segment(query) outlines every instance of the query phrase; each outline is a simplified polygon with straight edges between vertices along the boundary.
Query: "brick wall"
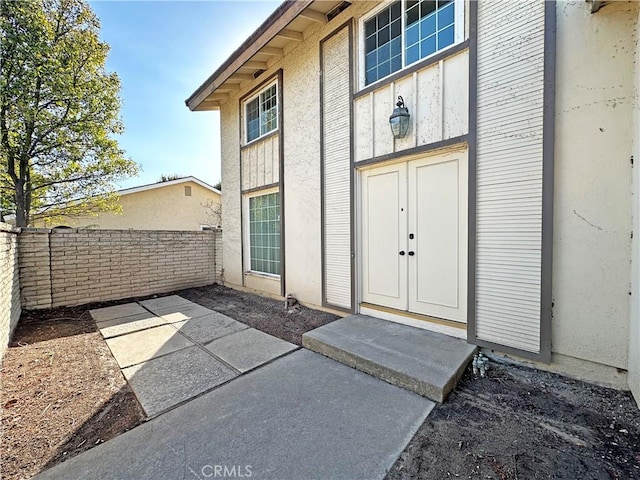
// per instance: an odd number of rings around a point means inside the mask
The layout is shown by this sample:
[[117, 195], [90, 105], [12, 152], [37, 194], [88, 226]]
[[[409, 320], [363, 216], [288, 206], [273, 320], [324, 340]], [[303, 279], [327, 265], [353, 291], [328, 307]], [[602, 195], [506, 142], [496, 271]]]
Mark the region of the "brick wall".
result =
[[20, 278], [22, 289], [22, 306], [26, 309], [35, 309], [74, 305], [161, 293], [179, 289], [211, 284], [220, 279], [222, 273], [221, 244], [221, 231], [162, 231], [55, 229], [22, 229], [20, 236]]
[[0, 222], [0, 359], [2, 358], [21, 313], [18, 260], [18, 230], [14, 229], [9, 225]]

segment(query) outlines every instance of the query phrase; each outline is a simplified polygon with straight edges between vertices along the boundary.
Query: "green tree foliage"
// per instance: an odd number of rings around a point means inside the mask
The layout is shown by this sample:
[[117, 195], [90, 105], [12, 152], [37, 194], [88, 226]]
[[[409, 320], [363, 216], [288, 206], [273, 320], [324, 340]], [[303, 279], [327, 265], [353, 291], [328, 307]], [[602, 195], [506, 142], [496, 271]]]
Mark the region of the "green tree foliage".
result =
[[137, 173], [139, 167], [125, 156], [114, 137], [124, 131], [120, 115], [120, 81], [116, 74], [104, 71], [109, 47], [99, 39], [99, 20], [84, 0], [45, 0], [11, 1], [1, 0], [0, 5], [0, 189], [4, 201], [0, 207], [7, 209], [7, 202], [15, 212], [17, 226], [27, 226], [40, 218], [83, 215], [118, 209], [113, 183]]
[[161, 174], [161, 176], [157, 183], [161, 183], [176, 180], [183, 178], [186, 178], [182, 175], [176, 174]]

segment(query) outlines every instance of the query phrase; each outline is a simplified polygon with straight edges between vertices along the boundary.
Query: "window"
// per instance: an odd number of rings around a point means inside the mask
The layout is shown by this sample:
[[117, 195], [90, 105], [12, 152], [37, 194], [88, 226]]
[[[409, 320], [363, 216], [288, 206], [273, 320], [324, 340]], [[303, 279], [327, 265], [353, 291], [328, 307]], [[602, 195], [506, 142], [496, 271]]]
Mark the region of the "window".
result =
[[393, 73], [419, 60], [429, 56], [455, 43], [463, 27], [462, 20], [456, 21], [456, 17], [462, 13], [463, 4], [457, 0], [397, 0], [368, 19], [364, 21], [364, 84], [368, 85]]
[[249, 221], [249, 229], [250, 271], [275, 275], [280, 275], [280, 198], [278, 192], [249, 197], [248, 201]]
[[245, 103], [245, 114], [246, 144], [277, 129], [278, 127], [278, 114], [277, 85], [273, 84]]

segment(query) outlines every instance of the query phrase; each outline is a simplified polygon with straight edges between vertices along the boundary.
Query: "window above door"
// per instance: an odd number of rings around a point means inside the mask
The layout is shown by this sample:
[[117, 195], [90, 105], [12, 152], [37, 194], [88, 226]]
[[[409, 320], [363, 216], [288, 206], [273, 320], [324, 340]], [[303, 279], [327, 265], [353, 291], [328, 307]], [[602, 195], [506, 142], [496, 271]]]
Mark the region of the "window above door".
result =
[[385, 4], [361, 20], [361, 63], [360, 82], [362, 87], [372, 84], [421, 60], [429, 57], [455, 44], [464, 41], [464, 0], [396, 0]]

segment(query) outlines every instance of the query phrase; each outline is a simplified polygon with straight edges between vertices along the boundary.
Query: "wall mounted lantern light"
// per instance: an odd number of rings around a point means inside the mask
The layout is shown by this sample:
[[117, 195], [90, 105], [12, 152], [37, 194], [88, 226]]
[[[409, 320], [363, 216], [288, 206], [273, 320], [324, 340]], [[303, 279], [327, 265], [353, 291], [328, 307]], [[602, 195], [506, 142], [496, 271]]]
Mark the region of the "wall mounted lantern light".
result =
[[389, 119], [389, 122], [394, 138], [403, 138], [406, 136], [409, 126], [410, 115], [407, 108], [405, 106], [402, 96], [398, 96], [398, 102], [396, 103], [396, 107]]

